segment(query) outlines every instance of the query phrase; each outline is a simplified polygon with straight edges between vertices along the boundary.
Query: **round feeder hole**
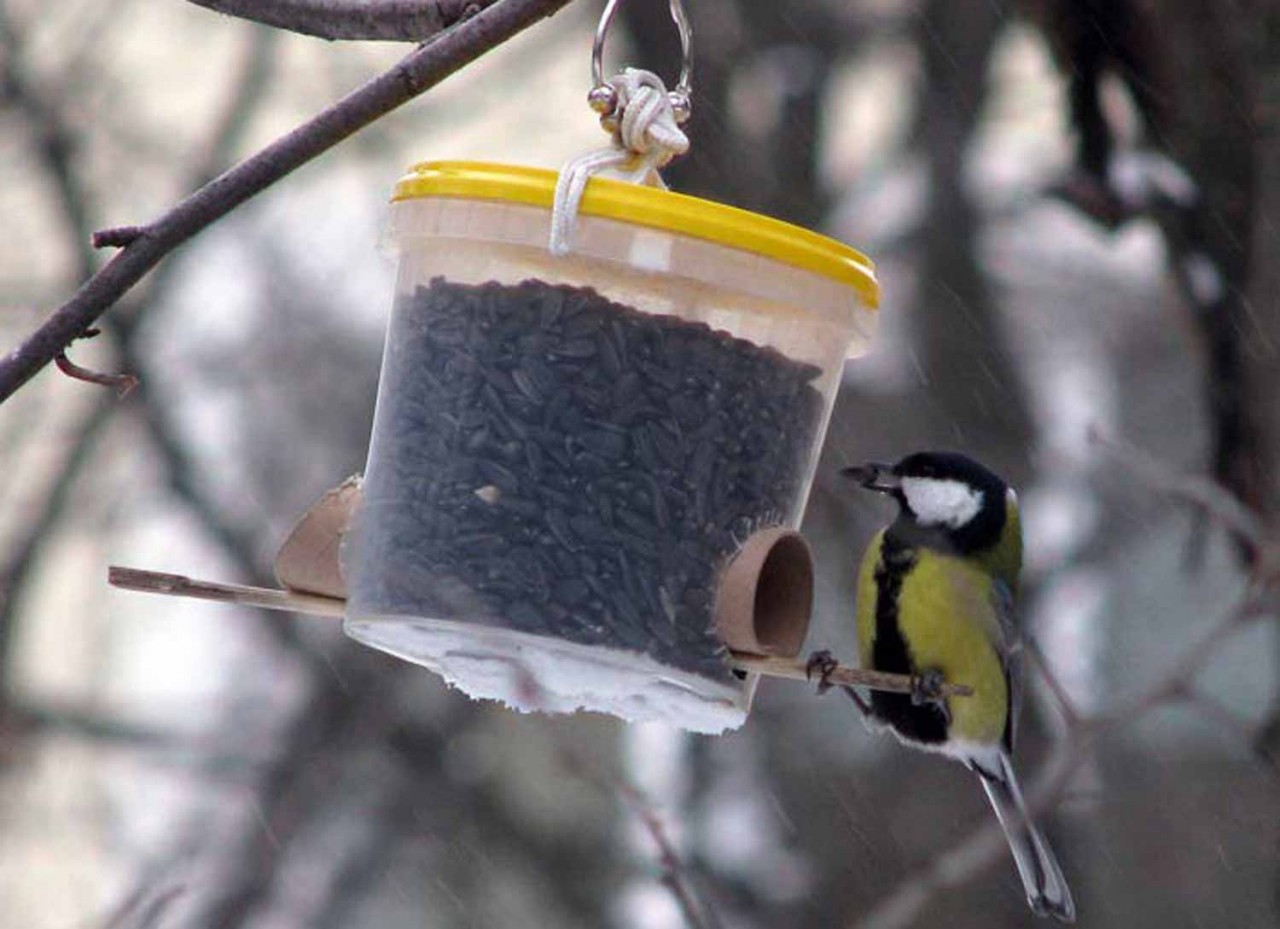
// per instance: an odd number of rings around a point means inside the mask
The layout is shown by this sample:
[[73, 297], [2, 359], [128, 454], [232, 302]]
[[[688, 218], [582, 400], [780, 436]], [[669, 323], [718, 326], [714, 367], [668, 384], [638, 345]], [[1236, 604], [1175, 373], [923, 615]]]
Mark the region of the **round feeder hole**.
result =
[[798, 654], [806, 635], [813, 602], [813, 563], [808, 545], [797, 531], [781, 527], [759, 531], [749, 538], [725, 571], [716, 608], [716, 625], [721, 638], [731, 650], [758, 655], [792, 657]]

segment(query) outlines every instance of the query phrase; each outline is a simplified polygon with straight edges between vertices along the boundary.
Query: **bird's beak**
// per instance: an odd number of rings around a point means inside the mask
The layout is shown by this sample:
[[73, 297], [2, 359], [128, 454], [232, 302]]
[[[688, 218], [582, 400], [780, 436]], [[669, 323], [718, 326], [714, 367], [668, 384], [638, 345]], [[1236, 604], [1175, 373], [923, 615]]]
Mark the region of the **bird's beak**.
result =
[[841, 475], [854, 481], [864, 488], [885, 493], [889, 493], [899, 490], [901, 486], [900, 478], [894, 473], [891, 465], [876, 463], [868, 463], [863, 465], [846, 468], [841, 471]]

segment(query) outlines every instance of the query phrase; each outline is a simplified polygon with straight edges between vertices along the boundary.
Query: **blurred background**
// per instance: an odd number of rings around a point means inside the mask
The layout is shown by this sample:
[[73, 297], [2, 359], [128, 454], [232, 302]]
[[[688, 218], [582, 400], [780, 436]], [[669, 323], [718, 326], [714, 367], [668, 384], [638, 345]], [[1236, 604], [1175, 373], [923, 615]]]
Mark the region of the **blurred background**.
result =
[[[142, 385], [126, 399], [46, 370], [0, 411], [0, 922], [25, 929], [301, 927], [681, 927], [685, 922], [645, 815], [657, 815], [711, 927], [851, 926], [991, 816], [968, 772], [865, 731], [846, 700], [787, 682], [766, 682], [744, 729], [715, 739], [596, 717], [521, 716], [450, 693], [435, 676], [347, 641], [332, 622], [108, 590], [108, 563], [245, 583], [269, 582], [270, 560], [296, 516], [364, 462], [394, 268], [382, 245], [388, 191], [406, 166], [427, 158], [484, 158], [554, 167], [605, 140], [585, 102], [591, 35], [602, 3], [579, 1], [268, 191], [182, 248], [104, 318], [103, 335], [71, 352], [86, 367], [136, 372]], [[849, 364], [805, 524], [820, 563], [812, 646], [853, 661], [852, 578], [863, 545], [890, 513], [839, 484], [840, 466], [932, 446], [965, 450], [1003, 470], [1022, 491], [1028, 552], [1023, 618], [1077, 711], [1101, 715], [1172, 672], [1179, 656], [1243, 598], [1255, 553], [1127, 467], [1092, 431], [1139, 446], [1173, 472], [1213, 475], [1266, 518], [1275, 510], [1280, 344], [1280, 5], [1273, 1], [688, 0], [698, 55], [691, 153], [665, 173], [672, 188], [783, 217], [846, 240], [877, 260], [885, 294], [874, 352]], [[330, 42], [264, 29], [175, 0], [0, 0], [0, 346], [12, 347], [104, 260], [87, 245], [93, 229], [142, 221], [399, 59], [406, 46]], [[1214, 643], [1207, 665], [1169, 699], [1103, 733], [1044, 822], [1075, 891], [1083, 927], [1274, 927], [1280, 920], [1280, 632], [1271, 618]], [[1005, 859], [927, 905], [921, 921], [964, 928], [1031, 924], [1012, 864]], [[609, 58], [674, 75], [678, 58], [665, 0], [626, 0]], [[1018, 758], [1029, 781], [1064, 730], [1042, 676], [1032, 674]]]

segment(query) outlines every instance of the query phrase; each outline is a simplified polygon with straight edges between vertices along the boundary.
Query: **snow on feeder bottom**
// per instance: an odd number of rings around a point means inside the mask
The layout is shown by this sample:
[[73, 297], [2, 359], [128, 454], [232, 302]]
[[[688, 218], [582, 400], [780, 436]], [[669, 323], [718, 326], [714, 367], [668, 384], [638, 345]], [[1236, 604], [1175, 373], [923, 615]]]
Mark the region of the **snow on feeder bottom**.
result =
[[[734, 676], [725, 647], [794, 656], [800, 646], [808, 614], [808, 552], [796, 535], [845, 358], [868, 345], [878, 291], [869, 261], [845, 245], [775, 220], [671, 192], [593, 177], [582, 196], [572, 253], [557, 257], [546, 250], [556, 173], [514, 166], [442, 161], [418, 166], [396, 185], [390, 219], [400, 263], [360, 511], [346, 545], [347, 631], [356, 639], [431, 668], [469, 694], [543, 711], [595, 710], [714, 732], [742, 724], [755, 682]], [[763, 621], [755, 643], [716, 632], [727, 602]], [[768, 620], [778, 608], [800, 618], [784, 636]], [[752, 594], [727, 597], [735, 585]]]
[[712, 617], [724, 568], [749, 538], [794, 511], [825, 404], [811, 382], [821, 371], [697, 322], [638, 312], [585, 289], [542, 283], [457, 285], [438, 278], [399, 302], [388, 344], [388, 389], [354, 538], [349, 635], [435, 670], [470, 694], [552, 712], [596, 708], [627, 718], [669, 718], [693, 729], [717, 731], [742, 721], [748, 688], [732, 674]]

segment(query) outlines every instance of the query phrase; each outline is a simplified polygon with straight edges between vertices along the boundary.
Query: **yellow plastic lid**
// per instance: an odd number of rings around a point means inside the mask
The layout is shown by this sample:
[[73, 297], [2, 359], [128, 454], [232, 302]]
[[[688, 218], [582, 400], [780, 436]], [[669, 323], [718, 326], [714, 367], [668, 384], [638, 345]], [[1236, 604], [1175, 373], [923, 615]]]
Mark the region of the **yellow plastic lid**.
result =
[[[588, 183], [578, 211], [582, 213], [679, 233], [755, 253], [838, 281], [854, 288], [868, 307], [879, 306], [879, 287], [871, 260], [846, 244], [780, 220], [719, 203], [656, 188], [595, 176]], [[552, 209], [558, 173], [545, 169], [480, 162], [440, 161], [417, 164], [394, 188], [393, 202], [430, 196], [515, 202]]]

